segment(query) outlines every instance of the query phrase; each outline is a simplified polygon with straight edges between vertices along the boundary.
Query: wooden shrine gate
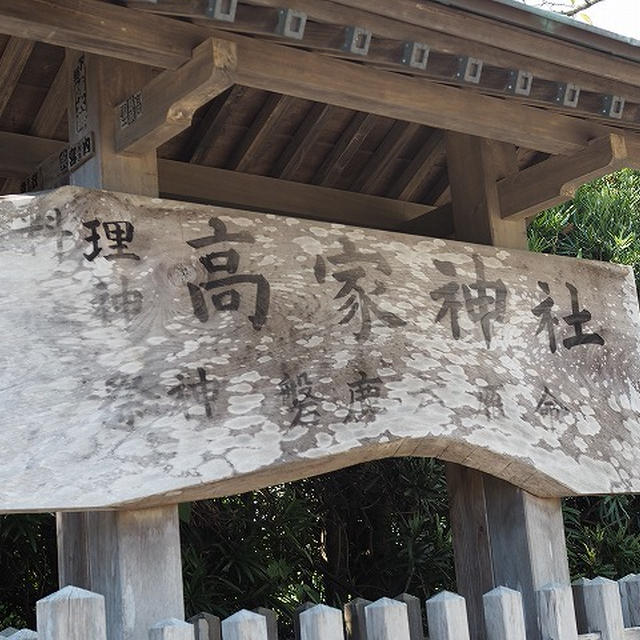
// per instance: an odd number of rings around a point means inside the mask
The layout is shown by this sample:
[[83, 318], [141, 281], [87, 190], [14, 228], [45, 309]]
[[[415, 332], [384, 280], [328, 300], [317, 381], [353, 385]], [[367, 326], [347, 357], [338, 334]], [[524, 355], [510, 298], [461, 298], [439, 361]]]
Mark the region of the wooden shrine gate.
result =
[[[393, 0], [288, 0], [199, 1], [0, 0], [0, 79], [0, 175], [5, 193], [32, 192], [0, 199], [0, 322], [5, 338], [0, 345], [0, 512], [57, 511], [60, 591], [38, 603], [39, 640], [185, 638], [274, 640], [271, 616], [243, 612], [219, 624], [207, 615], [185, 624], [177, 503], [240, 492], [385, 456], [433, 456], [446, 460], [459, 596], [441, 593], [426, 603], [430, 639], [638, 638], [638, 579], [581, 581], [571, 589], [560, 502], [561, 496], [639, 491], [638, 307], [632, 274], [624, 267], [526, 253], [526, 217], [570, 197], [581, 183], [619, 168], [640, 166], [640, 55], [638, 45], [497, 0]], [[421, 605], [405, 594], [400, 601], [353, 602], [344, 620], [350, 640], [422, 640]], [[306, 640], [342, 638], [342, 613], [322, 606], [300, 613], [298, 635]], [[160, 194], [210, 205], [157, 198]]]

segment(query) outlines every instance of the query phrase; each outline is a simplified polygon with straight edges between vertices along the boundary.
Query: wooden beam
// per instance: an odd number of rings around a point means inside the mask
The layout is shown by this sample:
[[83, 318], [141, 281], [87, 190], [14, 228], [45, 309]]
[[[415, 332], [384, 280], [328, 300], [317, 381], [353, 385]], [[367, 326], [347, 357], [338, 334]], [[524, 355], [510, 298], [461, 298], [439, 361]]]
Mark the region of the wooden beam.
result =
[[590, 181], [623, 168], [640, 168], [640, 149], [637, 141], [627, 140], [621, 135], [613, 134], [592, 141], [586, 149], [570, 157], [555, 156], [543, 161], [501, 181], [498, 186], [502, 218], [512, 219], [531, 217], [543, 210], [571, 199], [580, 186]]
[[328, 186], [335, 184], [360, 148], [362, 144], [375, 125], [375, 117], [370, 114], [359, 112], [354, 115], [334, 146], [324, 160], [313, 179], [314, 184]]
[[459, 37], [486, 45], [495, 46], [498, 42], [501, 49], [553, 64], [560, 64], [566, 67], [586, 71], [604, 77], [634, 85], [638, 85], [638, 63], [618, 58], [577, 45], [539, 34], [465, 11], [461, 11], [432, 2], [428, 3], [417, 3], [412, 0], [399, 0], [389, 3], [384, 0], [332, 0], [337, 4], [347, 7], [369, 11], [404, 23], [426, 27], [436, 31]]
[[1, 132], [0, 137], [0, 176], [7, 178], [14, 178], [23, 179], [37, 169], [38, 165], [52, 154], [58, 152], [64, 147], [66, 143], [55, 140], [6, 132]]
[[233, 155], [229, 168], [241, 172], [246, 171], [256, 156], [261, 146], [267, 142], [271, 133], [281, 118], [291, 106], [293, 100], [291, 97], [278, 94], [270, 94], [243, 138], [238, 145]]
[[[166, 197], [176, 197], [226, 206], [284, 214], [385, 229], [396, 229], [404, 222], [420, 216], [434, 208], [424, 205], [405, 202], [319, 186], [281, 180], [273, 178], [160, 159], [159, 164], [160, 191]], [[444, 221], [444, 216], [440, 215], [439, 220]]]
[[31, 54], [34, 45], [33, 41], [14, 37], [10, 37], [7, 43], [0, 59], [0, 115], [3, 113], [10, 99], [14, 92], [24, 68]]
[[500, 178], [517, 171], [515, 148], [510, 145], [499, 144], [488, 140], [447, 131], [446, 140], [449, 182], [451, 186], [456, 238], [460, 240], [511, 248], [527, 249], [526, 227], [522, 223], [503, 220], [500, 214], [500, 205], [496, 182]]
[[224, 91], [233, 84], [236, 65], [235, 46], [231, 43], [213, 39], [209, 39], [195, 48], [191, 59], [176, 70], [166, 70], [152, 80], [137, 93], [115, 107], [116, 129], [116, 151], [121, 153], [142, 154], [155, 150], [165, 142], [190, 126], [195, 110]]
[[331, 105], [315, 103], [308, 112], [289, 143], [279, 158], [274, 168], [273, 175], [284, 180], [292, 179], [303, 162], [307, 154], [313, 147], [322, 132], [322, 127], [332, 111]]
[[[224, 37], [238, 43], [238, 83], [253, 87], [426, 125], [480, 135], [551, 153], [572, 153], [585, 146], [589, 140], [607, 134], [606, 127], [570, 117], [443, 85], [424, 79], [411, 78], [255, 39], [228, 34]], [[84, 49], [155, 65], [175, 68], [190, 58], [192, 49], [210, 36], [211, 30], [160, 16], [150, 15], [94, 0], [59, 0], [28, 0], [18, 3], [7, 0], [0, 0], [0, 31], [16, 35], [25, 35], [45, 41]]]
[[419, 124], [396, 121], [382, 142], [372, 155], [358, 177], [352, 185], [351, 189], [364, 193], [374, 193], [379, 187], [381, 182], [393, 168], [393, 162], [408, 143], [420, 129]]
[[[498, 68], [529, 70], [537, 78], [563, 83], [572, 82], [589, 91], [625, 96], [637, 101], [640, 90], [637, 82], [623, 83], [603, 77], [599, 72], [587, 73], [580, 66], [569, 68], [563, 65], [563, 58], [548, 62], [535, 57], [535, 52], [519, 53], [508, 51], [494, 43], [488, 44], [469, 38], [468, 34], [454, 35], [413, 23], [402, 22], [368, 10], [341, 5], [332, 0], [288, 0], [287, 6], [304, 12], [310, 17], [303, 42], [289, 42], [294, 46], [310, 46], [320, 49], [327, 39], [319, 36], [328, 26], [351, 24], [358, 25], [371, 31], [375, 36], [368, 58], [372, 63], [379, 63], [379, 57], [384, 55], [382, 50], [393, 51], [393, 40], [402, 41], [428, 42], [433, 51], [456, 56], [467, 56], [480, 58], [488, 65]], [[252, 0], [252, 4], [279, 9], [282, 4], [281, 0]], [[216, 28], [243, 31], [242, 15], [236, 23], [216, 24]], [[136, 2], [135, 6], [153, 11], [156, 3]], [[612, 38], [604, 38], [611, 51], [617, 44]], [[466, 24], [468, 13], [459, 13], [460, 21]], [[198, 2], [184, 3], [193, 8]], [[167, 0], [167, 4], [177, 5], [173, 1]], [[394, 56], [386, 56], [388, 61], [392, 61]], [[493, 16], [497, 9], [492, 7]], [[160, 4], [165, 4], [165, 0], [160, 0]]]
[[209, 37], [208, 31], [194, 25], [162, 17], [129, 10], [106, 2], [91, 0], [0, 0], [0, 32], [70, 48], [163, 68], [177, 68], [189, 60], [194, 48]]
[[607, 134], [607, 129], [600, 125], [575, 118], [509, 102], [501, 99], [472, 93], [458, 88], [442, 85], [423, 78], [414, 78], [366, 67], [316, 54], [228, 33], [228, 38], [238, 44], [238, 83], [253, 87], [335, 105], [401, 120], [483, 136], [551, 153], [571, 153], [584, 147], [589, 140]]
[[437, 164], [445, 158], [444, 132], [437, 130], [430, 134], [426, 141], [398, 179], [390, 197], [410, 201], [419, 196], [419, 191], [424, 188], [426, 179], [430, 176]]
[[236, 84], [226, 97], [221, 105], [215, 100], [208, 109], [193, 138], [197, 141], [195, 147], [190, 155], [190, 162], [197, 164], [208, 164], [208, 159], [214, 145], [216, 138], [222, 134], [229, 118], [235, 109], [237, 104], [243, 99], [249, 89]]

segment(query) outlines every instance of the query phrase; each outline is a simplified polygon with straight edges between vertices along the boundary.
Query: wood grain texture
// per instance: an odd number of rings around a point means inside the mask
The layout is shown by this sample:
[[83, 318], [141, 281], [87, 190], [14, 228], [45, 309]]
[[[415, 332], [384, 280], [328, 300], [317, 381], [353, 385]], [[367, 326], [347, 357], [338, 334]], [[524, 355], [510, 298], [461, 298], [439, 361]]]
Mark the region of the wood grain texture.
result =
[[194, 625], [175, 618], [167, 619], [155, 624], [149, 629], [148, 636], [149, 640], [194, 640]]
[[[217, 208], [67, 187], [48, 194], [2, 199], [0, 257], [6, 285], [0, 293], [2, 331], [0, 394], [7, 409], [2, 418], [0, 510], [68, 510], [165, 503], [231, 493], [396, 454], [434, 456], [491, 473], [541, 496], [639, 491], [636, 430], [638, 422], [638, 306], [631, 271], [625, 267]], [[552, 296], [556, 350], [534, 310]], [[486, 297], [503, 301], [478, 316], [476, 293], [486, 286]]]
[[448, 592], [442, 592], [426, 601], [426, 610], [429, 632], [429, 640], [469, 640], [469, 629], [465, 599], [460, 595]]
[[409, 623], [406, 604], [389, 598], [382, 598], [365, 607], [365, 622], [366, 626], [367, 640], [410, 640]]
[[267, 625], [266, 617], [246, 610], [242, 610], [222, 621], [222, 634], [223, 640], [268, 640]]
[[10, 37], [0, 58], [0, 115], [3, 113], [13, 94], [21, 75], [34, 47], [33, 41], [15, 37]]
[[38, 635], [41, 640], [85, 640], [89, 638], [93, 640], [106, 640], [105, 600], [102, 595], [71, 586], [68, 586], [38, 601], [36, 607]]
[[[192, 118], [197, 109], [227, 89], [232, 85], [236, 63], [234, 44], [213, 39], [209, 39], [196, 47], [190, 60], [177, 70], [166, 70], [151, 80], [146, 86], [137, 88], [141, 113], [123, 126], [120, 116], [123, 104], [115, 106], [115, 147], [117, 152], [138, 155], [154, 151], [161, 145], [191, 125]], [[133, 96], [126, 96], [131, 100]]]
[[[57, 513], [61, 586], [82, 584], [84, 588], [104, 595], [107, 626], [107, 640], [137, 640], [148, 636], [148, 630], [158, 622], [168, 618], [184, 619], [182, 573], [179, 534], [179, 521], [176, 505], [150, 509], [81, 513]], [[79, 552], [71, 548], [74, 543]]]
[[344, 634], [342, 612], [338, 609], [332, 608], [325, 605], [317, 605], [300, 614], [300, 640], [344, 640]]
[[522, 597], [519, 592], [505, 587], [497, 587], [483, 596], [486, 625], [486, 640], [527, 640], [523, 610]]
[[571, 586], [567, 585], [549, 584], [536, 591], [536, 596], [541, 638], [556, 638], [564, 640], [578, 640], [578, 635]]

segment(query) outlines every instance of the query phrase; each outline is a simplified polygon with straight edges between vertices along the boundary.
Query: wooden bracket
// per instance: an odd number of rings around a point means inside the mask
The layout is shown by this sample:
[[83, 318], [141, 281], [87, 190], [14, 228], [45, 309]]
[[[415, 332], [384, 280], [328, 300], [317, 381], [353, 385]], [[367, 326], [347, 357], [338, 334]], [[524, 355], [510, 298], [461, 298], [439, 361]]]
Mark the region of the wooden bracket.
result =
[[502, 218], [514, 219], [531, 217], [543, 210], [562, 203], [572, 198], [580, 186], [590, 181], [623, 168], [640, 168], [640, 140], [633, 136], [625, 136], [617, 134], [610, 134], [594, 140], [583, 150], [571, 156], [554, 156], [503, 180], [498, 183], [501, 213]]
[[224, 91], [234, 83], [237, 59], [235, 43], [210, 38], [195, 48], [191, 59], [176, 70], [167, 70], [161, 73], [138, 92], [130, 96], [123, 102], [115, 107], [116, 115], [115, 147], [117, 152], [136, 155], [143, 154], [154, 150], [179, 133], [190, 126], [193, 115], [198, 108]]

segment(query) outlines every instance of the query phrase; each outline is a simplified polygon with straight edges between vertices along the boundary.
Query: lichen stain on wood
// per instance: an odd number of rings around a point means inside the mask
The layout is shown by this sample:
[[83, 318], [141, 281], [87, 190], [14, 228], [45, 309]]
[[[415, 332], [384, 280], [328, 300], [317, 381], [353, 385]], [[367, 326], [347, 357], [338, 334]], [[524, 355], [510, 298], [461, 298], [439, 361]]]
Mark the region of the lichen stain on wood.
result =
[[0, 349], [0, 511], [74, 510], [163, 504], [238, 492], [382, 457], [408, 455], [433, 456], [486, 471], [541, 496], [640, 491], [638, 305], [631, 271], [619, 266], [142, 197], [66, 187], [53, 192], [0, 200], [0, 327], [4, 336]]

